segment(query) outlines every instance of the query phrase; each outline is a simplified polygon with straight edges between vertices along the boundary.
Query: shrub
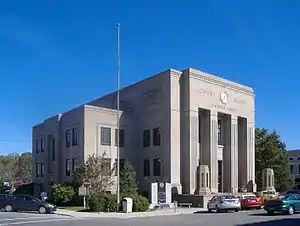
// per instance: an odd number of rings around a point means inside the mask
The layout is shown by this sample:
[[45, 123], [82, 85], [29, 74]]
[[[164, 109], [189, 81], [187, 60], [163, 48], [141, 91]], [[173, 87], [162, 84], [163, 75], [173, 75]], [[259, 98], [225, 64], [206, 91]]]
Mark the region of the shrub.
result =
[[68, 186], [60, 184], [57, 184], [52, 186], [52, 191], [51, 200], [56, 204], [60, 205], [64, 205], [72, 201], [76, 195], [76, 194], [73, 187], [72, 186]]
[[88, 201], [90, 211], [93, 212], [116, 212], [117, 210], [117, 196], [115, 195], [107, 194], [103, 193], [99, 193], [94, 195], [92, 195], [89, 199], [89, 203]]
[[149, 208], [149, 203], [148, 199], [143, 196], [135, 194], [125, 194], [121, 197], [127, 197], [132, 198], [133, 202], [133, 212], [144, 212], [148, 210]]

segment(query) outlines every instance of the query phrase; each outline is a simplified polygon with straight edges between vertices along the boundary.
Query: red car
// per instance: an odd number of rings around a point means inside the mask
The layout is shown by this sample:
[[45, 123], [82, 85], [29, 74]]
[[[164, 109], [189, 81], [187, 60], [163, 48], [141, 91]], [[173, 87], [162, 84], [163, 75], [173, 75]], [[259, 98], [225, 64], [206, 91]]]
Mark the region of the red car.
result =
[[241, 195], [237, 197], [240, 198], [241, 206], [242, 209], [245, 210], [253, 208], [260, 209], [262, 208], [263, 204], [262, 200], [258, 197], [257, 197], [254, 195]]

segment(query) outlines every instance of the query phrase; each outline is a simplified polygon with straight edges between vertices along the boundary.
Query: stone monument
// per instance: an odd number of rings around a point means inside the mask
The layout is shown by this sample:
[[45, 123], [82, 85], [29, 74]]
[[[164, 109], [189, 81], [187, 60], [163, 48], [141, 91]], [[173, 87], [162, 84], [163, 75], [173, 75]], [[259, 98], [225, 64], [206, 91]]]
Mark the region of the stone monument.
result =
[[205, 195], [210, 194], [209, 181], [209, 167], [206, 165], [199, 165], [197, 169], [198, 171], [199, 188], [197, 188], [198, 192], [196, 192], [200, 195]]
[[262, 186], [263, 190], [275, 190], [274, 173], [273, 169], [269, 168], [265, 168], [267, 169], [263, 169], [262, 176]]

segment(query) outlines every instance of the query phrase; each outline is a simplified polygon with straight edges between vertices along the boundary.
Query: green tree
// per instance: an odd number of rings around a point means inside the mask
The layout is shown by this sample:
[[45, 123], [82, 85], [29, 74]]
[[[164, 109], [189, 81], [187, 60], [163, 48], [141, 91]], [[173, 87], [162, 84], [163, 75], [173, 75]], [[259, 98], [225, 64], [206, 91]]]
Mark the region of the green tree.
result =
[[125, 160], [124, 165], [125, 166], [121, 169], [120, 170], [120, 192], [122, 193], [133, 194], [137, 194], [138, 190], [138, 184], [136, 178], [136, 171], [128, 160]]
[[262, 189], [262, 173], [263, 169], [268, 168], [272, 168], [274, 171], [275, 182], [275, 186], [276, 190], [281, 191], [292, 186], [293, 186], [292, 178], [291, 176], [288, 157], [287, 155], [286, 144], [282, 141], [280, 137], [276, 131], [270, 132], [266, 129], [256, 129], [255, 134], [255, 153], [256, 157], [255, 158], [256, 162], [255, 168], [257, 189], [260, 190]]
[[14, 177], [18, 180], [22, 181], [23, 183], [27, 183], [31, 181], [32, 179], [32, 154], [30, 153], [22, 153], [17, 159], [15, 165], [15, 170]]

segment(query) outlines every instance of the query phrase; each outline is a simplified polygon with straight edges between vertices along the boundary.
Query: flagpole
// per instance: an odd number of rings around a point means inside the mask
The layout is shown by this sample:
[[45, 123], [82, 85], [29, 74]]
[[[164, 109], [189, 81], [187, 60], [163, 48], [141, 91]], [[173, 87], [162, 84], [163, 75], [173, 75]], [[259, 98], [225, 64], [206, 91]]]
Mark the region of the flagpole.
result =
[[117, 207], [118, 207], [117, 211], [119, 211], [120, 203], [120, 154], [119, 141], [120, 143], [119, 136], [120, 132], [119, 131], [120, 127], [119, 123], [120, 119], [120, 96], [120, 25], [118, 22], [117, 27], [117, 69], [117, 131], [118, 131], [116, 135], [117, 135], [117, 139], [118, 143], [117, 148]]

